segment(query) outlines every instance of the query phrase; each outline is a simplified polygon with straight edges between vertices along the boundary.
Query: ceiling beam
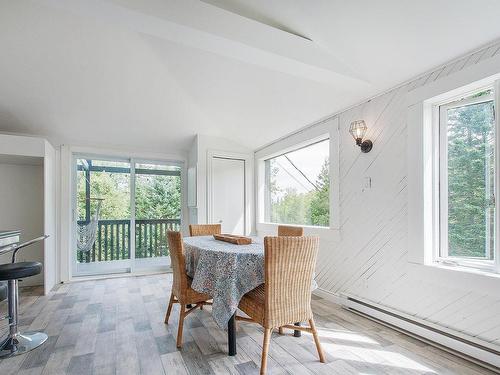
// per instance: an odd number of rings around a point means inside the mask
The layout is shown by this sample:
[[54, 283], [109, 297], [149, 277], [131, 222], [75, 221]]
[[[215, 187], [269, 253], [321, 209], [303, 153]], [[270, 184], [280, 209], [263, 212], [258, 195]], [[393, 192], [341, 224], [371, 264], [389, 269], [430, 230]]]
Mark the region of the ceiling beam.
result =
[[320, 47], [312, 41], [236, 14], [197, 0], [143, 0], [139, 1], [129, 0], [40, 0], [44, 4], [80, 15], [88, 16], [141, 33], [209, 52], [265, 68], [322, 83], [332, 84], [350, 90], [356, 90], [370, 86], [368, 82], [333, 55]]

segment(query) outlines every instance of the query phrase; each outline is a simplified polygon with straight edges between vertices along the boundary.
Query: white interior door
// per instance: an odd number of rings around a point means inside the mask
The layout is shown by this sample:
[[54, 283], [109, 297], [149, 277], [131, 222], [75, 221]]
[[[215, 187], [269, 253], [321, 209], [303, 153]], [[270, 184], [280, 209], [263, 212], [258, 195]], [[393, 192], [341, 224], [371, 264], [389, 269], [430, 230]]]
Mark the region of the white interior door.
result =
[[240, 159], [213, 157], [212, 162], [212, 223], [222, 223], [222, 233], [245, 234], [245, 219], [246, 215], [245, 208], [245, 161]]

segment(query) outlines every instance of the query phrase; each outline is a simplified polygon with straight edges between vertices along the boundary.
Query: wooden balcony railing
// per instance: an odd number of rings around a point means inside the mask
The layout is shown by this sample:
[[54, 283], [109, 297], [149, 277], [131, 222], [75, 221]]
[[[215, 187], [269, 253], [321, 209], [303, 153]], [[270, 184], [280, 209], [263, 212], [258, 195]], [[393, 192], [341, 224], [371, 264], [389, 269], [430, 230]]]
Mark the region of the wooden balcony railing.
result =
[[[130, 243], [130, 220], [98, 220], [97, 238], [92, 249], [88, 252], [77, 251], [77, 261], [81, 263], [86, 263], [127, 259], [131, 258]], [[147, 258], [165, 256], [169, 256], [166, 234], [167, 230], [180, 230], [180, 219], [149, 219], [145, 220], [135, 220], [135, 258]], [[86, 221], [78, 221], [78, 225], [83, 225]]]

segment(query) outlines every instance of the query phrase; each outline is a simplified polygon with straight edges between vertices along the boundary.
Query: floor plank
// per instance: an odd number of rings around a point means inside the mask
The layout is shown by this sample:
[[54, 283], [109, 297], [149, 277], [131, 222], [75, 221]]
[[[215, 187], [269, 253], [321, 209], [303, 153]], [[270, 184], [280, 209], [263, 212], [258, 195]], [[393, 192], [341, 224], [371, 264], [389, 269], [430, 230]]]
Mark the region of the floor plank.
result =
[[161, 358], [163, 368], [166, 374], [179, 375], [188, 375], [189, 373], [183, 358], [180, 352], [171, 352], [162, 355]]
[[[219, 328], [211, 316], [211, 306], [192, 312], [185, 320], [182, 351], [176, 348], [176, 340], [180, 306], [174, 305], [168, 326], [163, 323], [172, 281], [170, 274], [85, 281], [60, 285], [49, 296], [43, 296], [43, 289], [38, 287], [21, 288], [20, 321], [24, 330], [44, 330], [49, 336], [48, 342], [30, 353], [0, 361], [0, 375], [72, 374], [77, 375], [125, 374], [162, 375], [232, 374], [251, 375], [259, 374], [263, 335], [262, 327], [246, 322], [238, 322], [237, 341], [238, 355], [227, 357], [227, 333]], [[299, 338], [293, 337], [293, 331], [287, 329], [284, 336], [273, 332], [269, 351], [268, 374], [328, 374], [351, 375], [358, 374], [423, 375], [437, 374], [442, 375], [489, 375], [493, 372], [338, 307], [330, 302], [315, 296], [312, 303], [317, 327], [327, 360], [325, 364], [320, 363], [312, 337], [306, 333]], [[0, 302], [0, 315], [6, 311], [6, 302]], [[6, 328], [4, 323], [0, 328], [0, 333], [5, 336]]]

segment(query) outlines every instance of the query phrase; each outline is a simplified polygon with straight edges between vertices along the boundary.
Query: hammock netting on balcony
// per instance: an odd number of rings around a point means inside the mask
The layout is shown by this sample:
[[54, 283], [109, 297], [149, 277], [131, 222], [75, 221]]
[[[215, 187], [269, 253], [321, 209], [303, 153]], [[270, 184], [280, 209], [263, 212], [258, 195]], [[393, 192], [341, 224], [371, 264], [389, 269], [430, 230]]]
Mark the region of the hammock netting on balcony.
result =
[[77, 225], [77, 250], [84, 252], [89, 252], [92, 248], [96, 240], [98, 225], [100, 210], [102, 202], [102, 199], [95, 199], [97, 202], [97, 204], [95, 212], [87, 223]]

